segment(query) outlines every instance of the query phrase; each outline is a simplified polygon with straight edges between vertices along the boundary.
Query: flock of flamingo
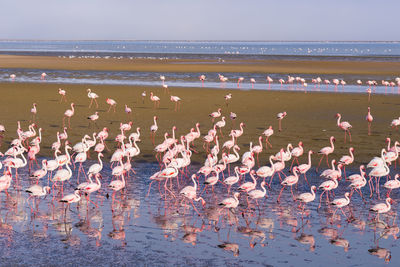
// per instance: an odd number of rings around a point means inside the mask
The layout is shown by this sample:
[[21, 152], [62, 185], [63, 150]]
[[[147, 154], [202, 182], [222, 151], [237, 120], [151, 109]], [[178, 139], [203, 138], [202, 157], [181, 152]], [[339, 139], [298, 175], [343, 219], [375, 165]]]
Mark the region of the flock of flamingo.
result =
[[[254, 145], [250, 143], [249, 150], [239, 155], [238, 139], [242, 136], [245, 130], [245, 123], [241, 122], [238, 129], [231, 129], [228, 140], [220, 145], [226, 125], [225, 116], [236, 119], [236, 113], [223, 114], [223, 108], [208, 114], [213, 126], [202, 136], [198, 122], [188, 133], [177, 138], [175, 134], [176, 127], [172, 126], [172, 133], [165, 132], [163, 143], [155, 145], [155, 136], [159, 130], [156, 115], [149, 131], [160, 170], [149, 177], [149, 186], [147, 196], [157, 194], [150, 186], [155, 182], [159, 183], [158, 192], [161, 198], [179, 203], [187, 209], [191, 207], [185, 203], [189, 201], [194, 212], [201, 216], [203, 215], [194, 202], [201, 202], [203, 208], [208, 205], [217, 205], [221, 216], [226, 212], [234, 212], [239, 207], [254, 209], [263, 203], [263, 199], [270, 197], [268, 191], [281, 187], [276, 202], [297, 202], [303, 213], [307, 204], [316, 200], [319, 191], [319, 208], [324, 204], [335, 208], [334, 215], [339, 209], [349, 222], [353, 219], [343, 209], [351, 203], [354, 192], [358, 193], [365, 203], [365, 188], [369, 188], [369, 197], [376, 197], [379, 202], [381, 196], [380, 189], [385, 188], [387, 197], [382, 201], [369, 207], [370, 212], [376, 214], [375, 220], [379, 220], [379, 215], [391, 211], [393, 201], [389, 194], [400, 187], [399, 174], [394, 174], [389, 167], [399, 160], [400, 144], [397, 140], [391, 147], [391, 140], [387, 138], [387, 147], [381, 149], [381, 155], [358, 167], [359, 173], [349, 175], [345, 168], [354, 162], [354, 148], [349, 146], [349, 154], [330, 162], [328, 158], [335, 150], [335, 136], [330, 137], [328, 146], [322, 148], [318, 151], [305, 151], [303, 142], [299, 141], [297, 147], [290, 144], [280, 149], [268, 157], [268, 165], [260, 166], [260, 157], [263, 151], [271, 151], [272, 147], [270, 140], [274, 133], [272, 125], [265, 130]], [[59, 201], [70, 204], [79, 202], [83, 196], [92, 204], [99, 205], [90, 199], [91, 194], [103, 188], [103, 156], [108, 150], [109, 135], [106, 127], [90, 136], [85, 134], [79, 143], [73, 144], [67, 139], [71, 119], [75, 114], [73, 102], [64, 114], [62, 132], [57, 132], [56, 141], [51, 145], [54, 152], [54, 159], [43, 159], [41, 169], [33, 170], [42, 140], [41, 129], [34, 123], [38, 109], [35, 102], [31, 109], [33, 123], [29, 125], [29, 130], [24, 132], [19, 121], [17, 128], [17, 138], [11, 142], [11, 146], [4, 154], [4, 158], [0, 166], [5, 171], [0, 178], [0, 192], [3, 191], [11, 198], [8, 191], [14, 183], [14, 190], [20, 190], [18, 170], [27, 166], [33, 183], [31, 187], [25, 189], [34, 200], [52, 193], [54, 198], [59, 197]], [[134, 131], [132, 122], [124, 123], [120, 122], [119, 133], [114, 139], [118, 147], [110, 157], [110, 166], [113, 179], [107, 184], [114, 203], [117, 192], [122, 192], [128, 183], [132, 181], [131, 174], [135, 174], [131, 161], [141, 153], [138, 143], [141, 142], [141, 128], [137, 127]], [[191, 165], [192, 153], [199, 153], [195, 147], [196, 142], [202, 142], [206, 154], [204, 165], [193, 172], [196, 167]], [[319, 163], [315, 170], [321, 178], [320, 184], [310, 184], [306, 174], [312, 172], [312, 157], [315, 153], [320, 155]], [[342, 120], [341, 114], [337, 112], [337, 126], [344, 131], [344, 142], [351, 141], [351, 123]], [[99, 107], [98, 94], [87, 88], [87, 96], [90, 101], [89, 107]], [[85, 169], [83, 165], [92, 151], [97, 154], [97, 161]], [[76, 178], [75, 191], [64, 194], [64, 183], [71, 184], [71, 178]], [[107, 97], [108, 112], [116, 112], [117, 101]], [[308, 186], [310, 191], [295, 194], [293, 189], [301, 183]], [[276, 115], [278, 122], [278, 130], [282, 132], [282, 121], [289, 114], [282, 112]], [[335, 197], [335, 191], [341, 183], [348, 188], [343, 196]], [[365, 119], [368, 123], [368, 136], [373, 120], [369, 106]], [[157, 109], [161, 99], [150, 92], [150, 99], [154, 104]], [[67, 102], [66, 91], [60, 88], [58, 92], [61, 98], [59, 102]], [[87, 119], [95, 125], [100, 115], [97, 111]], [[170, 96], [171, 101], [176, 102], [175, 111], [179, 110], [180, 97]], [[391, 126], [397, 128], [400, 124], [400, 118], [392, 120]], [[320, 167], [325, 157], [328, 168], [320, 172]], [[161, 77], [166, 94], [169, 88], [164, 82], [166, 76]], [[125, 113], [130, 114], [133, 110], [125, 104]], [[224, 97], [227, 104], [232, 97], [232, 94], [228, 94]], [[299, 164], [300, 157], [306, 157], [307, 163]], [[76, 175], [71, 168], [72, 164], [78, 170]], [[290, 188], [290, 194], [283, 194], [286, 188]], [[287, 82], [295, 82], [296, 78], [290, 77]], [[143, 100], [147, 95], [145, 90], [141, 95]], [[203, 75], [199, 77], [202, 82], [207, 78]], [[238, 86], [243, 82], [244, 78], [238, 80]], [[0, 131], [5, 132], [4, 126], [0, 126]], [[316, 79], [315, 83], [320, 83], [322, 79]], [[327, 202], [322, 201], [325, 193]], [[382, 184], [381, 177], [387, 178]], [[396, 80], [400, 87], [400, 79]], [[366, 169], [371, 169], [367, 175]], [[273, 181], [279, 178], [279, 183]], [[43, 80], [47, 76], [42, 74]]]

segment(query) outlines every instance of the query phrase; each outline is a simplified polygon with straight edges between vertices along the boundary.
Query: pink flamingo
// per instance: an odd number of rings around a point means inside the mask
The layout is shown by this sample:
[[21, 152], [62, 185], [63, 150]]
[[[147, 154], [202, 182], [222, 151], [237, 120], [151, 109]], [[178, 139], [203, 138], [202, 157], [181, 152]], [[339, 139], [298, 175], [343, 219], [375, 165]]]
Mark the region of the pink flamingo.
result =
[[327, 201], [329, 201], [329, 192], [332, 190], [337, 188], [338, 186], [338, 182], [335, 178], [334, 180], [328, 180], [322, 183], [318, 188], [323, 190], [323, 192], [320, 196], [320, 202], [318, 208], [318, 210], [321, 206], [322, 198], [324, 193], [327, 193], [326, 198], [327, 196]]
[[314, 186], [311, 186], [311, 193], [307, 192], [303, 193], [296, 197], [296, 200], [300, 200], [299, 201], [304, 204], [303, 205], [302, 209], [304, 212], [305, 205], [310, 202], [314, 201], [316, 196], [315, 194], [316, 190], [316, 186], [312, 185]]
[[318, 154], [322, 154], [320, 161], [316, 169], [316, 172], [318, 172], [318, 169], [324, 157], [326, 156], [327, 167], [328, 166], [329, 168], [328, 158], [329, 154], [333, 153], [334, 151], [334, 145], [333, 143], [335, 140], [334, 136], [331, 136], [330, 138], [330, 142], [331, 146], [329, 147], [325, 147], [321, 149], [318, 153]]
[[44, 71], [41, 75], [41, 80], [43, 80], [44, 81], [47, 75]]
[[204, 207], [206, 203], [202, 197], [197, 197], [197, 189], [196, 176], [194, 173], [191, 178], [193, 182], [194, 186], [187, 186], [182, 189], [179, 194], [189, 199], [194, 209], [197, 213], [199, 216], [200, 214], [197, 209], [194, 205], [193, 200], [196, 201], [196, 202], [201, 200], [203, 207]]
[[237, 87], [240, 88], [240, 83], [244, 81], [244, 77], [239, 77], [237, 83]]
[[347, 216], [344, 212], [342, 208], [346, 206], [350, 203], [350, 198], [349, 200], [350, 193], [348, 192], [346, 192], [344, 196], [344, 198], [340, 198], [334, 199], [331, 203], [331, 205], [336, 207], [336, 209], [333, 214], [332, 218], [333, 218], [339, 208], [342, 212], [344, 216], [345, 214], [346, 218], [348, 218]]
[[67, 102], [66, 95], [66, 91], [63, 89], [59, 88], [58, 91], [58, 92], [61, 96], [61, 97], [60, 101], [61, 103], [64, 98], [65, 102]]
[[297, 167], [299, 171], [300, 174], [303, 174], [306, 181], [308, 184], [308, 181], [306, 175], [306, 174], [311, 167], [311, 156], [314, 152], [311, 150], [309, 150], [308, 155], [308, 163], [306, 164], [302, 164]]
[[180, 98], [177, 96], [172, 96], [171, 94], [170, 100], [173, 102], [175, 102], [175, 113], [178, 109], [179, 111], [179, 109], [181, 98]]
[[63, 123], [63, 127], [65, 127], [65, 118], [68, 118], [68, 125], [69, 129], [71, 127], [70, 124], [70, 120], [73, 115], [74, 115], [74, 110], [75, 112], [74, 108], [75, 104], [73, 103], [71, 103], [71, 109], [66, 110], [64, 114]]
[[281, 124], [282, 119], [286, 117], [287, 115], [287, 113], [286, 112], [282, 112], [277, 114], [277, 118], [279, 123], [279, 126], [278, 129], [280, 133], [282, 131]]
[[290, 151], [292, 158], [293, 156], [293, 158], [290, 168], [291, 169], [295, 160], [296, 160], [298, 165], [299, 165], [298, 157], [302, 156], [304, 152], [303, 144], [301, 140], [298, 144], [298, 147], [293, 148], [291, 152]]
[[110, 106], [107, 112], [109, 112], [111, 109], [112, 107], [115, 113], [116, 111], [116, 109], [115, 109], [117, 102], [114, 100], [110, 98], [107, 98], [106, 101], [107, 104], [110, 105]]
[[254, 78], [250, 78], [250, 81], [252, 85], [253, 90], [254, 89], [254, 85], [256, 82]]
[[350, 156], [347, 155], [343, 156], [339, 159], [339, 163], [343, 164], [344, 166], [344, 170], [345, 176], [346, 178], [345, 166], [349, 165], [354, 162], [354, 156], [353, 151], [354, 153], [354, 149], [355, 148], [351, 147], [350, 146], [349, 151]]
[[278, 203], [280, 202], [280, 198], [283, 191], [286, 185], [291, 187], [291, 193], [294, 200], [297, 199], [294, 197], [293, 190], [293, 185], [297, 184], [299, 178], [297, 173], [298, 171], [297, 167], [294, 167], [293, 170], [293, 175], [287, 176], [281, 183], [282, 187], [283, 186], [278, 197], [277, 201]]
[[257, 145], [253, 146], [251, 152], [255, 153], [256, 155], [257, 153], [257, 163], [259, 167], [259, 160], [258, 156], [260, 152], [261, 153], [263, 149], [262, 141], [263, 137], [261, 135], [259, 138], [259, 145]]
[[204, 75], [200, 75], [199, 78], [202, 83], [202, 87], [204, 87], [204, 82], [206, 78], [206, 76]]
[[345, 121], [341, 122], [341, 114], [339, 113], [336, 114], [337, 120], [337, 126], [343, 130], [345, 131], [344, 143], [346, 143], [346, 133], [348, 133], [350, 140], [350, 142], [352, 142], [350, 130], [352, 127], [352, 126], [349, 122]]
[[96, 108], [98, 108], [98, 104], [96, 99], [99, 97], [96, 93], [92, 92], [90, 88], [88, 90], [87, 88], [88, 98], [92, 99], [91, 100], [91, 101], [89, 105], [89, 109], [90, 108], [93, 102], [94, 101], [96, 105]]
[[368, 121], [368, 135], [371, 135], [371, 125], [373, 120], [373, 116], [372, 116], [370, 111], [370, 107], [368, 107], [368, 112], [366, 118], [367, 123]]
[[150, 99], [154, 104], [154, 109], [158, 108], [160, 103], [160, 99], [159, 97], [154, 95], [152, 91], [150, 94]]
[[221, 116], [221, 110], [223, 109], [219, 108], [218, 109], [216, 112], [212, 112], [212, 113], [208, 115], [212, 118], [212, 123], [214, 123], [215, 118], [217, 118]]
[[265, 143], [266, 141], [266, 148], [267, 150], [269, 144], [270, 148], [272, 148], [272, 146], [270, 142], [269, 141], [269, 137], [272, 136], [274, 132], [272, 126], [269, 126], [269, 128], [263, 132], [263, 134], [266, 138]]
[[400, 181], [398, 180], [399, 176], [399, 174], [396, 174], [393, 180], [390, 180], [386, 182], [383, 186], [384, 188], [388, 189], [388, 191], [386, 195], [388, 196], [386, 197], [390, 197], [390, 194], [393, 189], [397, 189], [400, 188]]

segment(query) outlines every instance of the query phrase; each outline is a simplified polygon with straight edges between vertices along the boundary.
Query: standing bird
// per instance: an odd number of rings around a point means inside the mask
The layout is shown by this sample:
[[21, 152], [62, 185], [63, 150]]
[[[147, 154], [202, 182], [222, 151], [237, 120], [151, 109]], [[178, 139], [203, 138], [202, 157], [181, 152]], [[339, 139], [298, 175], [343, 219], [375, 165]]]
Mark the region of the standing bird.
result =
[[125, 112], [128, 116], [132, 113], [132, 109], [131, 108], [126, 105], [128, 104], [125, 104]]
[[146, 91], [143, 91], [141, 95], [142, 97], [142, 102], [144, 105], [144, 101], [146, 96]]
[[165, 84], [165, 76], [161, 75], [160, 74], [160, 79], [162, 82], [163, 87]]
[[155, 141], [154, 138], [155, 140], [155, 135], [158, 129], [157, 120], [158, 119], [157, 116], [154, 116], [153, 119], [154, 123], [150, 128], [150, 136], [152, 140], [154, 146]]
[[73, 103], [71, 103], [71, 109], [66, 110], [64, 114], [63, 123], [63, 127], [65, 127], [65, 118], [68, 117], [68, 126], [70, 129], [70, 121], [71, 117], [74, 115], [74, 108], [75, 104]]
[[244, 81], [244, 77], [239, 77], [237, 83], [237, 87], [239, 88], [240, 87], [240, 83]]
[[254, 89], [254, 85], [256, 82], [254, 78], [250, 78], [250, 81], [252, 85], [253, 90]]
[[15, 74], [11, 74], [10, 77], [12, 81], [15, 81], [16, 75]]
[[223, 199], [218, 205], [221, 206], [225, 207], [223, 208], [233, 209], [237, 207], [239, 203], [239, 202], [238, 198], [240, 194], [239, 192], [235, 192], [233, 198], [231, 197]]
[[[96, 126], [97, 127], [98, 127], [96, 122], [99, 118], [98, 112], [96, 110], [95, 114], [90, 115], [88, 118], [89, 120], [93, 122]], [[89, 125], [90, 127], [90, 122]]]
[[43, 80], [44, 81], [46, 76], [48, 75], [44, 72], [41, 74], [41, 80]]
[[342, 213], [347, 217], [347, 216], [344, 212], [342, 208], [346, 206], [350, 203], [350, 198], [349, 200], [350, 193], [348, 192], [346, 192], [344, 196], [344, 198], [339, 198], [335, 199], [331, 202], [331, 206], [332, 205], [337, 207], [333, 214], [334, 216], [338, 209], [341, 209]]
[[329, 147], [325, 147], [321, 149], [321, 150], [317, 153], [322, 155], [319, 163], [316, 169], [316, 172], [318, 172], [318, 169], [324, 157], [326, 156], [327, 167], [328, 166], [329, 168], [328, 155], [334, 152], [334, 145], [333, 143], [335, 140], [334, 136], [331, 136], [330, 138], [330, 142], [331, 146]]
[[367, 123], [368, 121], [368, 135], [371, 135], [371, 125], [373, 120], [373, 116], [372, 116], [370, 111], [370, 107], [368, 107], [368, 112], [366, 118]]
[[32, 122], [35, 122], [36, 120], [37, 108], [37, 104], [35, 103], [33, 103], [33, 106], [30, 111], [32, 115]]
[[298, 200], [303, 203], [303, 210], [304, 212], [305, 205], [310, 202], [314, 201], [315, 199], [316, 186], [312, 185], [314, 186], [311, 186], [311, 193], [308, 192], [300, 194], [300, 195], [296, 197], [296, 200]]
[[377, 222], [379, 218], [378, 219], [379, 214], [383, 213], [387, 213], [391, 208], [391, 204], [392, 200], [389, 196], [387, 199], [386, 197], [385, 203], [379, 203], [370, 208], [370, 211], [373, 212], [377, 213]]
[[344, 143], [346, 143], [346, 133], [348, 133], [350, 140], [350, 142], [352, 142], [350, 130], [352, 127], [352, 126], [349, 122], [345, 121], [341, 122], [341, 114], [339, 113], [336, 114], [337, 120], [337, 126], [343, 130], [345, 131]]
[[172, 102], [175, 102], [175, 112], [179, 109], [179, 105], [180, 105], [181, 98], [180, 98], [177, 96], [172, 96], [171, 94], [170, 99]]
[[204, 75], [200, 75], [199, 78], [202, 83], [202, 87], [204, 87], [204, 82], [206, 78], [206, 76]]
[[89, 107], [90, 108], [93, 102], [94, 101], [95, 101], [96, 107], [97, 108], [98, 108], [98, 104], [96, 99], [99, 97], [96, 93], [92, 92], [91, 89], [87, 89], [87, 93], [89, 94], [87, 94], [89, 99], [91, 99], [91, 101]]
[[110, 98], [107, 98], [106, 101], [106, 103], [110, 105], [110, 106], [107, 112], [109, 112], [111, 109], [112, 107], [114, 110], [114, 112], [116, 112], [115, 108], [117, 103], [116, 101]]
[[212, 123], [214, 123], [215, 118], [217, 118], [221, 116], [221, 110], [223, 109], [219, 108], [217, 108], [219, 109], [215, 112], [210, 113], [209, 115], [212, 119]]
[[277, 114], [277, 118], [279, 123], [279, 126], [278, 129], [280, 133], [282, 131], [281, 124], [282, 119], [287, 116], [287, 113], [286, 112], [282, 112]]
[[230, 93], [224, 96], [226, 104], [227, 107], [229, 102], [232, 98], [232, 94]]
[[269, 141], [269, 137], [273, 135], [274, 132], [272, 126], [269, 126], [269, 128], [263, 132], [263, 134], [266, 138], [265, 143], [266, 141], [266, 149], [268, 148], [268, 144], [272, 149], [272, 146], [270, 142]]
[[153, 95], [153, 92], [151, 92], [150, 95], [150, 99], [153, 103], [154, 101], [154, 109], [158, 108], [159, 107], [160, 99], [158, 96]]
[[58, 92], [61, 96], [61, 97], [60, 101], [61, 103], [64, 98], [65, 102], [67, 102], [66, 95], [66, 91], [60, 88], [59, 87]]

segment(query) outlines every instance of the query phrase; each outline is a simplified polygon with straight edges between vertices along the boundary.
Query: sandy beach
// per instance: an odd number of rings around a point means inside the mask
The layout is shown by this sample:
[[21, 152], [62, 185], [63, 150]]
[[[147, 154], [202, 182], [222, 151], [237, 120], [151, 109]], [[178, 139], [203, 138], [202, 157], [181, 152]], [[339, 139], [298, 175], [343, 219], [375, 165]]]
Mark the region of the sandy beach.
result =
[[398, 76], [398, 71], [400, 68], [400, 62], [375, 62], [356, 61], [349, 59], [348, 61], [320, 60], [246, 60], [226, 59], [223, 63], [216, 60], [186, 59], [146, 59], [136, 58], [132, 59], [126, 58], [119, 59], [111, 58], [107, 59], [101, 58], [68, 58], [45, 56], [0, 55], [0, 68], [22, 68], [47, 70], [51, 69], [68, 70], [130, 71], [157, 72], [195, 72], [204, 73], [208, 72], [227, 73], [237, 72], [250, 73], [269, 73], [292, 74], [313, 74], [322, 75], [333, 74], [337, 75], [378, 76]]
[[[158, 116], [159, 128], [156, 138], [156, 144], [162, 142], [164, 132], [171, 132], [172, 124], [177, 126], [176, 138], [187, 133], [199, 121], [202, 136], [213, 126], [208, 114], [221, 107], [223, 115], [227, 118], [227, 124], [223, 131], [224, 137], [221, 143], [227, 140], [232, 124], [228, 114], [232, 111], [238, 115], [233, 128], [238, 128], [240, 121], [246, 124], [244, 135], [237, 140], [241, 148], [241, 154], [248, 150], [250, 142], [256, 143], [260, 134], [271, 124], [276, 132], [270, 139], [273, 147], [260, 155], [261, 163], [266, 163], [269, 155], [290, 143], [296, 146], [299, 141], [303, 141], [305, 149], [317, 151], [321, 148], [329, 145], [329, 138], [332, 134], [337, 139], [335, 152], [332, 158], [337, 158], [348, 153], [348, 148], [354, 145], [355, 151], [356, 163], [364, 163], [380, 153], [380, 149], [385, 146], [386, 137], [397, 139], [399, 133], [389, 127], [391, 120], [398, 117], [399, 96], [373, 95], [370, 104], [367, 94], [342, 94], [294, 92], [248, 91], [234, 90], [232, 99], [226, 107], [224, 97], [230, 90], [179, 88], [170, 88], [170, 94], [183, 98], [179, 112], [174, 112], [174, 105], [162, 87], [149, 88], [126, 86], [104, 86], [47, 84], [44, 82], [40, 84], [8, 83], [0, 84], [2, 95], [0, 99], [0, 123], [7, 127], [1, 150], [4, 152], [12, 139], [16, 138], [17, 120], [21, 121], [23, 129], [26, 131], [31, 118], [30, 110], [32, 103], [36, 102], [38, 106], [37, 125], [43, 129], [43, 140], [40, 156], [49, 156], [53, 154], [49, 147], [56, 139], [56, 132], [62, 130], [62, 120], [65, 110], [70, 108], [70, 103], [74, 101], [76, 110], [71, 120], [71, 128], [68, 132], [70, 141], [75, 144], [86, 134], [90, 135], [104, 127], [111, 129], [108, 143], [112, 149], [114, 143], [113, 139], [118, 134], [120, 122], [133, 121], [133, 128], [140, 127], [142, 135], [139, 146], [142, 152], [135, 162], [155, 160], [152, 143], [149, 138], [150, 127], [153, 123], [153, 115]], [[349, 121], [353, 126], [352, 132], [353, 142], [344, 144], [344, 132], [337, 127], [335, 115], [340, 112], [344, 120]], [[99, 95], [99, 108], [88, 108], [89, 102], [86, 91], [88, 87]], [[371, 136], [367, 136], [367, 125], [365, 118], [369, 105], [374, 117]], [[206, 156], [202, 147], [203, 142], [200, 138], [195, 144], [200, 153], [193, 157], [194, 161], [203, 162]], [[289, 114], [283, 121], [283, 131], [279, 133], [276, 113], [285, 111]], [[100, 117], [97, 124], [100, 128], [90, 126], [87, 117], [98, 110]], [[117, 103], [117, 112], [107, 112], [108, 106], [105, 101], [107, 97], [115, 99]], [[149, 99], [150, 91], [161, 98], [160, 108], [155, 109]], [[60, 103], [58, 91], [60, 87], [66, 90], [68, 103]], [[129, 118], [124, 112], [124, 103], [133, 108], [133, 113]], [[143, 104], [141, 95], [144, 90], [148, 93]], [[313, 155], [314, 165], [320, 156]], [[305, 156], [301, 161], [306, 161]]]

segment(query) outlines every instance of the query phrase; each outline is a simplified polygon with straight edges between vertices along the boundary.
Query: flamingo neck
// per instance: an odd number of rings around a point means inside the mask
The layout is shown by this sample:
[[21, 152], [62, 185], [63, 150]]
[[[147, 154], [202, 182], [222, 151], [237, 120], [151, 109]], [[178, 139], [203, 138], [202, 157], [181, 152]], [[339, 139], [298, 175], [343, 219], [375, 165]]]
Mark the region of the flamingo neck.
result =
[[311, 154], [313, 153], [309, 152], [308, 155], [308, 166], [312, 167], [311, 166]]
[[196, 177], [192, 176], [192, 180], [194, 184], [194, 190], [196, 193], [197, 189], [197, 184], [195, 180], [195, 178]]

